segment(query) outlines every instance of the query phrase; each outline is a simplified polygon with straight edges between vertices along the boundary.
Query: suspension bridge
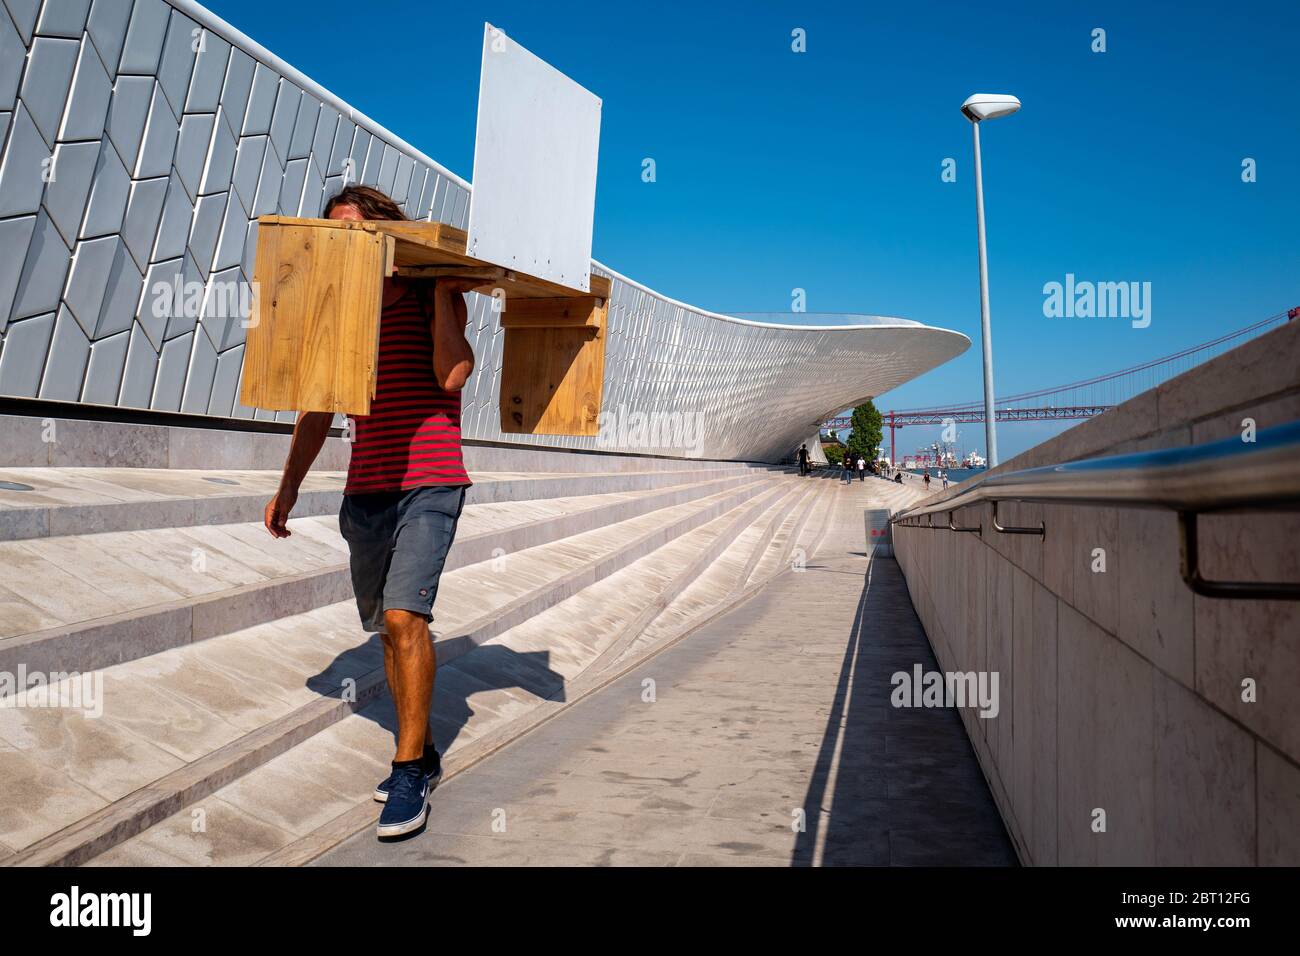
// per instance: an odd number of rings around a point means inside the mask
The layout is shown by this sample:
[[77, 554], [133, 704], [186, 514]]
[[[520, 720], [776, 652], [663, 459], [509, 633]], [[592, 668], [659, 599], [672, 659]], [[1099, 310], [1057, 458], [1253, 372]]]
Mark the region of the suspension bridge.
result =
[[[1300, 305], [1213, 339], [1137, 365], [1072, 383], [1047, 387], [995, 399], [995, 422], [1011, 422], [1054, 420], [1083, 420], [1102, 413], [1114, 406], [1283, 323], [1300, 318]], [[890, 431], [890, 460], [896, 462], [895, 431], [908, 426], [940, 426], [952, 423], [983, 423], [985, 419], [984, 405], [981, 399], [939, 407], [892, 410], [882, 414], [883, 424]], [[822, 431], [852, 428], [850, 416], [837, 416], [823, 421]]]

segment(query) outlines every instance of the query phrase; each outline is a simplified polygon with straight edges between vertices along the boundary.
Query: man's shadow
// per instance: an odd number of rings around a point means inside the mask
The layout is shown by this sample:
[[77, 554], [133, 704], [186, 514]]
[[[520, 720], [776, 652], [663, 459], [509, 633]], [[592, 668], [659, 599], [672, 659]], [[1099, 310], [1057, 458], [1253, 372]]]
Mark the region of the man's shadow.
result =
[[[490, 643], [477, 646], [438, 667], [430, 718], [438, 751], [445, 754], [476, 712], [469, 702], [470, 695], [491, 690], [517, 688], [541, 700], [565, 701], [565, 678], [549, 666], [550, 651], [518, 652], [503, 645]], [[341, 653], [323, 670], [307, 679], [306, 687], [324, 696], [335, 696], [346, 679], [358, 679], [383, 668], [383, 650], [380, 637], [376, 632], [364, 643]], [[396, 737], [397, 725], [393, 700], [385, 685], [375, 696], [354, 711], [377, 723]]]

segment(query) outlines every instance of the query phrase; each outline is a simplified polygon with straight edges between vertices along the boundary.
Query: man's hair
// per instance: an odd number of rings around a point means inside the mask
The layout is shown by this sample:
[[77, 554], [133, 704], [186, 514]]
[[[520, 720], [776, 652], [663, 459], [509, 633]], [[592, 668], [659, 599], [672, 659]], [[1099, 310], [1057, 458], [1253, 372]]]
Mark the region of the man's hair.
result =
[[323, 213], [327, 218], [336, 206], [346, 204], [355, 206], [366, 220], [398, 220], [403, 221], [408, 219], [399, 206], [386, 194], [372, 187], [361, 185], [349, 185], [327, 201]]

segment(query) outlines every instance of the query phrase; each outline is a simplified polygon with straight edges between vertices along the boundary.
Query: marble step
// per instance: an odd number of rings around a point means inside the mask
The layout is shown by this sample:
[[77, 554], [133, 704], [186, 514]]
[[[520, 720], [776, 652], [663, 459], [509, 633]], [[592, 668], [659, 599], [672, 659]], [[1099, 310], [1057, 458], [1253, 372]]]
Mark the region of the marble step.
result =
[[[260, 521], [266, 504], [280, 482], [280, 471], [200, 470], [129, 468], [34, 467], [30, 468], [0, 468], [0, 541], [121, 531]], [[561, 473], [474, 472], [466, 504], [533, 500], [556, 497], [654, 489], [715, 479], [755, 470], [743, 465], [710, 465], [681, 470]], [[346, 473], [313, 471], [306, 476], [293, 514], [297, 517], [338, 513]]]
[[[334, 514], [290, 519], [290, 538], [273, 540], [259, 522], [114, 532], [0, 542], [0, 565], [12, 571], [0, 585], [0, 671], [90, 671], [351, 597], [347, 550]], [[467, 505], [446, 568], [452, 569], [564, 537], [773, 476], [760, 470], [739, 470], [701, 481], [641, 489], [518, 501], [509, 500]]]
[[[8, 808], [0, 834], [0, 853], [15, 863], [80, 863], [338, 723], [383, 690], [382, 654], [377, 637], [361, 630], [350, 600], [106, 668], [101, 718], [93, 719], [65, 711], [0, 705], [0, 804]], [[435, 614], [436, 647], [442, 668], [521, 621], [527, 620], [735, 510], [758, 507], [785, 489], [790, 479], [767, 474], [742, 485], [444, 573]]]
[[[449, 776], [505, 744], [573, 700], [580, 679], [612, 644], [649, 609], [690, 584], [702, 556], [716, 553], [773, 510], [792, 506], [805, 489], [791, 489], [787, 478], [776, 487], [750, 496], [700, 526], [672, 535], [660, 547], [450, 661], [440, 664], [434, 704], [434, 724]], [[251, 771], [91, 860], [94, 865], [298, 865], [371, 823], [379, 809], [369, 798], [375, 782], [386, 775], [395, 724], [391, 701], [385, 690], [367, 705]], [[202, 829], [195, 829], [196, 812], [207, 822]]]

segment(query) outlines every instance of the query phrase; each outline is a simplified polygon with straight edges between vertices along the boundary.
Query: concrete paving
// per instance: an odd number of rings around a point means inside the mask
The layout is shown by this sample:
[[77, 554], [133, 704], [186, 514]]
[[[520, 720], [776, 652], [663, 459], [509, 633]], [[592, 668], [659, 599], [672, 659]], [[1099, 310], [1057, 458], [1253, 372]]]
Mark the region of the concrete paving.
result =
[[805, 571], [786, 571], [746, 602], [577, 702], [507, 746], [449, 779], [435, 794], [427, 830], [402, 843], [379, 844], [370, 826], [317, 859], [320, 865], [1015, 865], [1016, 859], [957, 714], [943, 709], [900, 710], [889, 706], [892, 672], [937, 666], [892, 557], [867, 557], [863, 510], [896, 507], [919, 496], [916, 490], [873, 481], [834, 487], [828, 532], [810, 551]]

